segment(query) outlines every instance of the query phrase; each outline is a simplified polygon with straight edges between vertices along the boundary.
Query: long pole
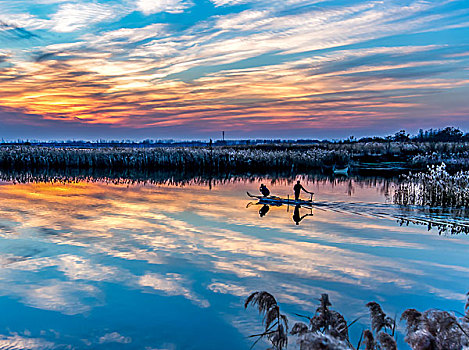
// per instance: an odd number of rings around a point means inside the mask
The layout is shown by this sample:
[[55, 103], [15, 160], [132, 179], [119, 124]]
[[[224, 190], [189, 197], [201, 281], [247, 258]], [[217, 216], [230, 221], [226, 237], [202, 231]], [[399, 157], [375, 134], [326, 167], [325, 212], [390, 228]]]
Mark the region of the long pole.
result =
[[311, 209], [310, 207], [311, 211], [311, 215], [313, 215], [313, 209], [312, 205], [313, 195], [314, 194], [310, 193]]

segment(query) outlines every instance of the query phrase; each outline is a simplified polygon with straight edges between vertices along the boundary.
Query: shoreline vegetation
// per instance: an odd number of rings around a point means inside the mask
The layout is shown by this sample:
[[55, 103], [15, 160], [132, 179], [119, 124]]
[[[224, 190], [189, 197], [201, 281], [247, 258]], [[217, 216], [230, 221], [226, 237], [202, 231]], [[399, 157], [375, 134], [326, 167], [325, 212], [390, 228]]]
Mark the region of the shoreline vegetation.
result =
[[[360, 318], [347, 322], [344, 316], [335, 310], [331, 309], [332, 305], [327, 294], [322, 294], [317, 307], [313, 315], [306, 315], [294, 314], [299, 318], [304, 319], [306, 322], [297, 322], [291, 327], [287, 316], [281, 313], [280, 307], [273, 295], [264, 291], [251, 293], [246, 299], [244, 307], [256, 307], [262, 318], [263, 331], [249, 337], [254, 339], [253, 347], [259, 340], [264, 339], [272, 345], [271, 350], [282, 350], [288, 347], [289, 336], [295, 337], [300, 350], [397, 350], [396, 319], [386, 315], [379, 303], [369, 301], [365, 306], [369, 309], [370, 321], [370, 329], [363, 330], [359, 339], [353, 343], [349, 336], [349, 330]], [[406, 323], [404, 341], [414, 350], [460, 350], [469, 348], [469, 297], [465, 305], [465, 314], [461, 314], [461, 317], [456, 317], [454, 313], [436, 309], [431, 309], [421, 312], [411, 308], [404, 311], [400, 316], [400, 320]]]
[[448, 171], [469, 170], [469, 134], [463, 134], [459, 129], [448, 127], [444, 129], [420, 131], [418, 135], [412, 137], [403, 130], [387, 137], [369, 137], [358, 140], [353, 137], [342, 141], [314, 140], [219, 140], [215, 142], [190, 141], [184, 142], [146, 140], [139, 142], [100, 141], [93, 143], [82, 141], [52, 142], [38, 142], [20, 141], [13, 143], [1, 143], [0, 148], [0, 170], [21, 170], [44, 169], [57, 170], [64, 169], [128, 171], [132, 170], [145, 171], [178, 171], [202, 174], [265, 174], [274, 172], [296, 174], [311, 172], [332, 173], [334, 168], [340, 169], [347, 167], [356, 175], [398, 175], [413, 171], [424, 171], [428, 165], [446, 164]]
[[425, 207], [462, 208], [469, 208], [469, 171], [459, 171], [452, 175], [446, 171], [447, 165], [444, 162], [439, 165], [434, 165], [428, 166], [428, 171], [416, 173], [402, 176], [394, 195], [394, 203], [404, 206], [415, 205]]
[[58, 169], [102, 170], [125, 171], [133, 170], [144, 171], [179, 171], [203, 174], [265, 174], [274, 172], [295, 174], [314, 171], [326, 174], [332, 173], [333, 167], [342, 168], [348, 166], [353, 174], [362, 175], [398, 175], [413, 171], [424, 171], [428, 165], [446, 164], [446, 171], [469, 170], [469, 143], [449, 142], [428, 143], [408, 142], [368, 143], [359, 143], [329, 144], [331, 143], [306, 145], [294, 144], [284, 144], [202, 147], [168, 147], [134, 148], [128, 147], [94, 148], [58, 147], [27, 145], [4, 145], [0, 147], [0, 168], [4, 170]]

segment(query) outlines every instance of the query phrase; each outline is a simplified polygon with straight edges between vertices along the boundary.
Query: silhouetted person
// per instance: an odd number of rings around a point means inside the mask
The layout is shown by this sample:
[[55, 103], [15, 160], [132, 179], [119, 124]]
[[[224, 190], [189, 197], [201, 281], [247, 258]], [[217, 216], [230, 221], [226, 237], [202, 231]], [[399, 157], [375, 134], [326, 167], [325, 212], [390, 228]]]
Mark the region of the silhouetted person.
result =
[[270, 190], [263, 184], [262, 183], [259, 189], [263, 196], [266, 197], [270, 195]]
[[311, 194], [315, 194], [314, 193], [307, 190], [301, 185], [299, 180], [298, 180], [294, 187], [295, 201], [298, 201], [299, 199], [300, 194], [301, 190], [302, 190], [307, 193]]
[[259, 216], [262, 217], [266, 215], [270, 208], [269, 205], [265, 204], [259, 209]]
[[306, 216], [310, 216], [312, 214], [306, 214], [302, 216], [300, 216], [300, 205], [296, 205], [294, 210], [293, 217], [292, 216], [294, 223], [295, 221], [296, 225], [300, 225], [299, 224]]

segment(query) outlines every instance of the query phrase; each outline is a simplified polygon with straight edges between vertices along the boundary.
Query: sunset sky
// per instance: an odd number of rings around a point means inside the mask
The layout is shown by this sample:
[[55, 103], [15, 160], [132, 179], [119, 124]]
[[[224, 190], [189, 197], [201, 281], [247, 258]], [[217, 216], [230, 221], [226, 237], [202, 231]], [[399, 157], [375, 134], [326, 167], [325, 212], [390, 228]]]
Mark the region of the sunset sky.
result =
[[0, 0], [0, 139], [131, 139], [154, 138], [197, 139], [218, 138], [224, 129], [228, 138], [335, 138], [393, 133], [400, 129], [416, 132], [420, 128], [436, 128], [451, 125], [469, 132], [469, 0], [415, 1], [189, 0]]

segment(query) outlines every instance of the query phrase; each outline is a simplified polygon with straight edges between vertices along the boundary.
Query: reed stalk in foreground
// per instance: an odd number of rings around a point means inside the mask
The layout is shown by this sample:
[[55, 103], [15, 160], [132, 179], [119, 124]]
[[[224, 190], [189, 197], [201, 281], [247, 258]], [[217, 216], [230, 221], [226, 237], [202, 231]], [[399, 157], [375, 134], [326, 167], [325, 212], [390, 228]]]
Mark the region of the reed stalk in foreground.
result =
[[[386, 315], [379, 304], [375, 302], [370, 302], [366, 304], [370, 312], [371, 328], [363, 331], [355, 347], [349, 339], [348, 330], [358, 319], [348, 323], [340, 313], [330, 308], [331, 304], [327, 294], [322, 294], [317, 308], [313, 316], [295, 315], [309, 320], [307, 323], [301, 322], [294, 323], [289, 335], [296, 337], [300, 350], [397, 350], [397, 345], [395, 337], [396, 320]], [[441, 310], [431, 309], [422, 313], [414, 309], [406, 309], [401, 316], [401, 321], [406, 321], [406, 335], [404, 340], [414, 350], [461, 350], [469, 348], [469, 297], [465, 306], [465, 315], [458, 319], [454, 314]], [[265, 330], [258, 334], [251, 336], [257, 338], [253, 346], [261, 339], [266, 338], [272, 345], [272, 349], [279, 350], [287, 348], [288, 342], [287, 330], [288, 320], [286, 316], [280, 313], [280, 308], [274, 296], [266, 291], [252, 293], [246, 300], [245, 308], [250, 305], [257, 306], [260, 314], [264, 315]]]

